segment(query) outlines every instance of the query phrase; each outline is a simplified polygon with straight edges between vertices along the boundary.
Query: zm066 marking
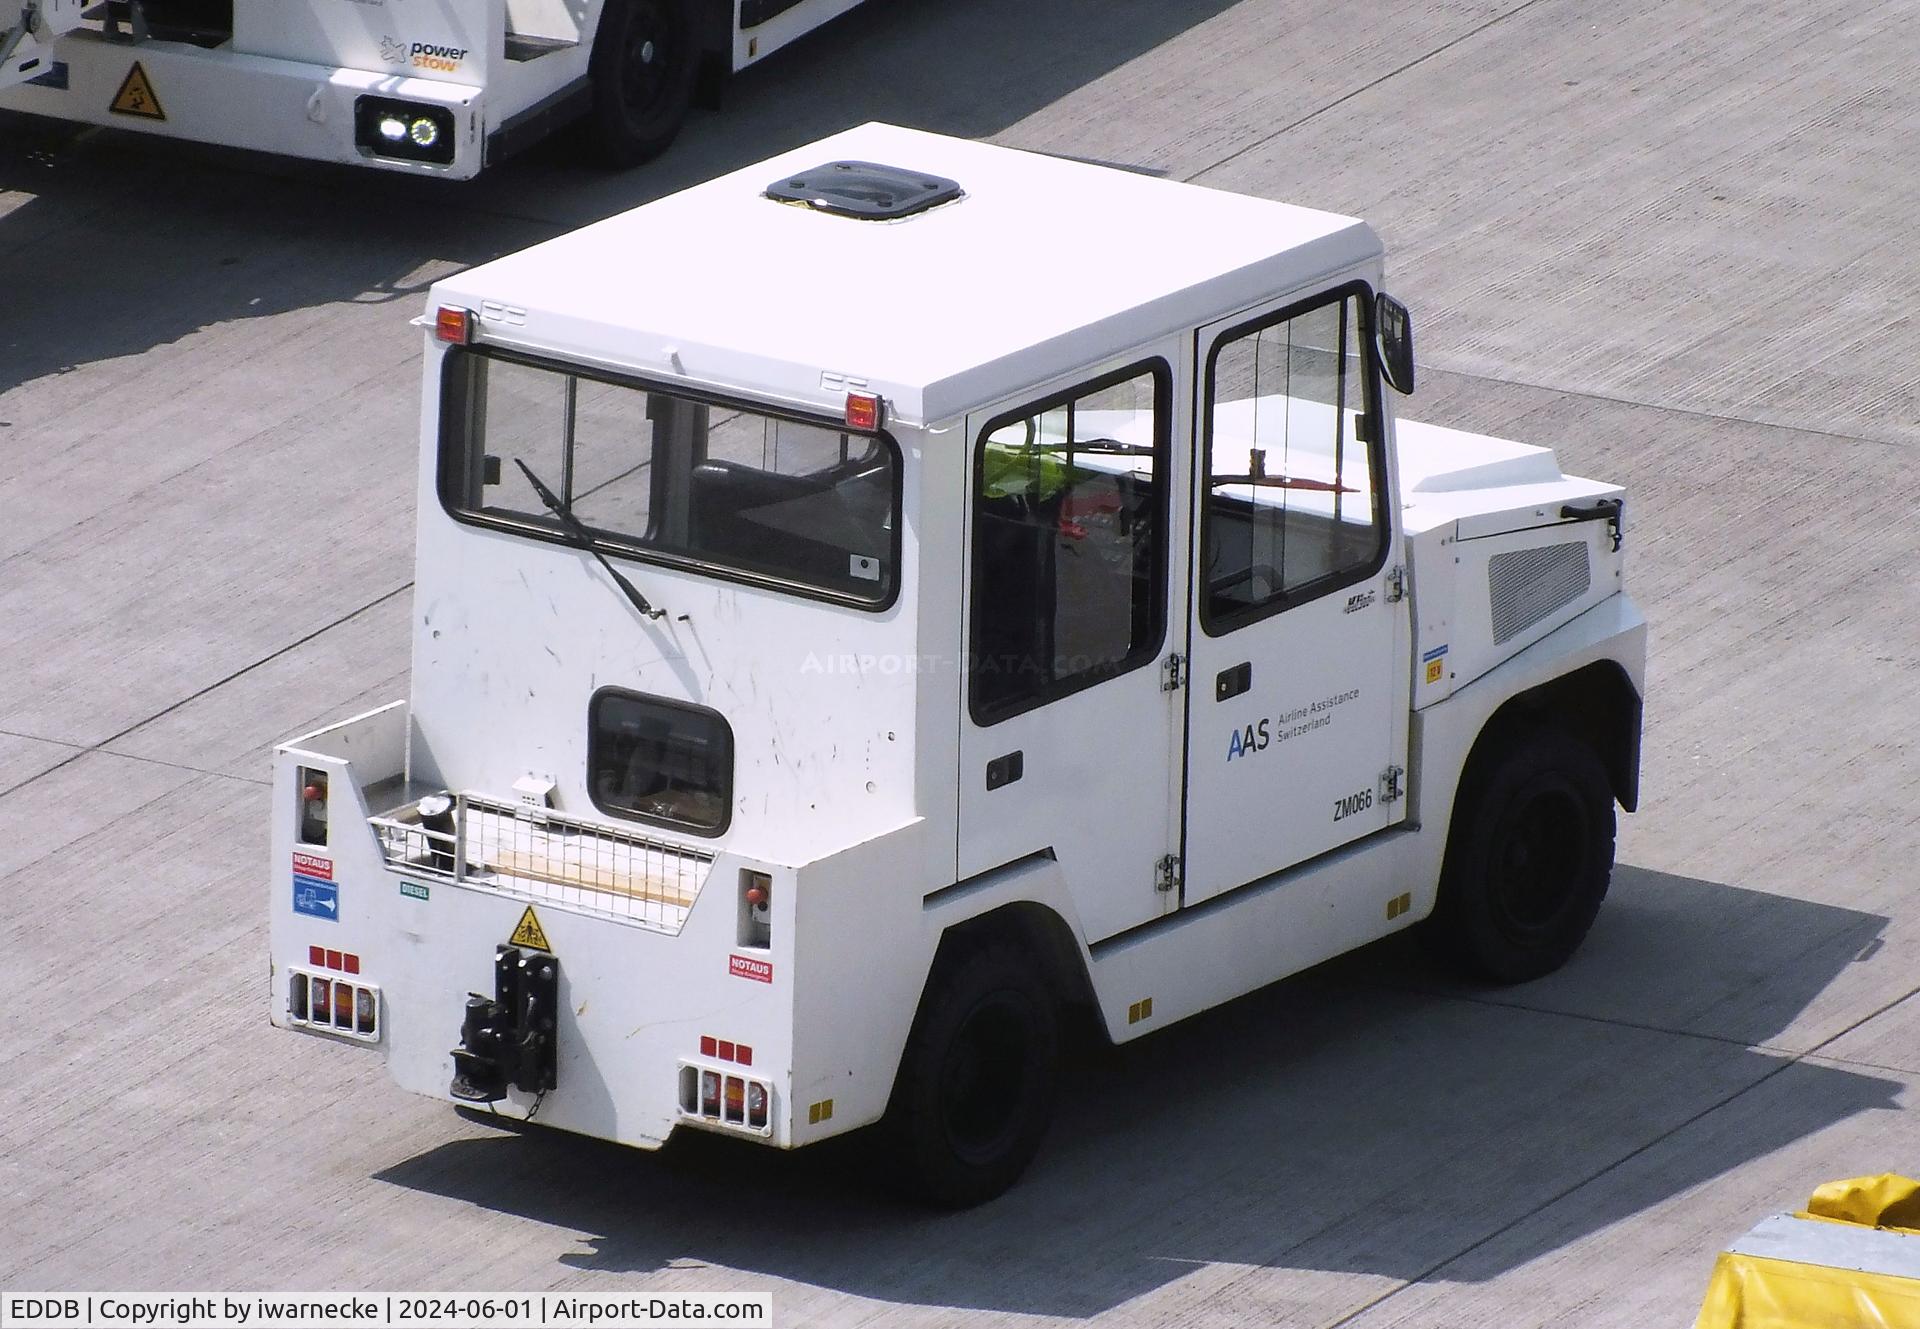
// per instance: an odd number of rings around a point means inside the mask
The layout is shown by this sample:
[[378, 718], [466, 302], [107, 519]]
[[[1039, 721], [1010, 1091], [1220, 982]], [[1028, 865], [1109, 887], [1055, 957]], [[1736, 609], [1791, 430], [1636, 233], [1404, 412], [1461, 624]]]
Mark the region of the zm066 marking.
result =
[[1333, 820], [1337, 822], [1370, 809], [1373, 805], [1374, 795], [1372, 789], [1364, 789], [1355, 793], [1336, 800], [1334, 804]]

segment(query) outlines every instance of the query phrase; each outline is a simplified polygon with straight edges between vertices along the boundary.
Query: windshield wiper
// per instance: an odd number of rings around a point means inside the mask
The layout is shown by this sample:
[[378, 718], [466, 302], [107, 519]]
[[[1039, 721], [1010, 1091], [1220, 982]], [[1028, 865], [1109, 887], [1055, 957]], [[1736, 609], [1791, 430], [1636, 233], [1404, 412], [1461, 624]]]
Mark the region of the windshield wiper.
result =
[[1124, 443], [1108, 436], [1074, 441], [1070, 443], [1043, 445], [1032, 450], [1050, 454], [1079, 452], [1099, 455], [1152, 456], [1157, 448], [1148, 445]]
[[650, 620], [664, 617], [666, 611], [657, 608], [613, 566], [601, 552], [588, 531], [545, 483], [541, 481], [522, 459], [514, 458], [515, 463], [523, 473], [542, 502], [574, 538], [572, 544], [594, 556], [637, 610]]

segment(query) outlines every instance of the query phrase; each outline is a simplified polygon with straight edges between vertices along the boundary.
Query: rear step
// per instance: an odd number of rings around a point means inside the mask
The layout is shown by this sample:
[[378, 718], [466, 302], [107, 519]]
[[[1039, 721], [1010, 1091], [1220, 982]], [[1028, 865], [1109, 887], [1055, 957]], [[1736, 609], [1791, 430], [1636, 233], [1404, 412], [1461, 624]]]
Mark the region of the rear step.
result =
[[506, 58], [511, 61], [526, 62], [557, 51], [576, 48], [579, 43], [574, 40], [507, 33], [506, 38]]

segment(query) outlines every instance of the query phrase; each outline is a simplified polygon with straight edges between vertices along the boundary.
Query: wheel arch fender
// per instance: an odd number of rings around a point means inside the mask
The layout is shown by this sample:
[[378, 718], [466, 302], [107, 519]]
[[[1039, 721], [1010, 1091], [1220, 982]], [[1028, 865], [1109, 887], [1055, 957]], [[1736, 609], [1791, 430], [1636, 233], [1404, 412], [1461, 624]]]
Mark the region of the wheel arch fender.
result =
[[958, 948], [1004, 942], [1019, 946], [1034, 958], [1050, 991], [1063, 1010], [1092, 1012], [1097, 1006], [1083, 951], [1067, 921], [1049, 905], [1035, 900], [1015, 900], [950, 925], [941, 935], [929, 973]]
[[1502, 703], [1482, 725], [1463, 768], [1462, 789], [1489, 760], [1489, 755], [1518, 730], [1545, 725], [1559, 726], [1591, 748], [1602, 760], [1614, 798], [1625, 812], [1638, 809], [1642, 716], [1642, 697], [1620, 663], [1605, 657], [1522, 691]]
[[[948, 924], [941, 933], [920, 984], [909, 1029], [920, 1021], [928, 996], [945, 964], [950, 964], [962, 953], [999, 944], [1016, 946], [1032, 957], [1061, 1014], [1063, 1024], [1074, 1036], [1108, 1044], [1112, 1040], [1101, 1017], [1084, 951], [1070, 923], [1050, 905], [1029, 898], [1004, 902]], [[895, 1052], [893, 1078], [896, 1087], [901, 1070], [901, 1057]]]

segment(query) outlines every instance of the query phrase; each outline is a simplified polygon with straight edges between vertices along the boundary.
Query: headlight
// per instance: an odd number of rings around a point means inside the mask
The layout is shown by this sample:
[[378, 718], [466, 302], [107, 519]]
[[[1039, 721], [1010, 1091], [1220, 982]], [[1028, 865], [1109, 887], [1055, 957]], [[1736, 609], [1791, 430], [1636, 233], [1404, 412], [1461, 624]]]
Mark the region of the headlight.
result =
[[451, 108], [364, 95], [355, 102], [355, 143], [365, 152], [382, 158], [446, 165], [453, 163], [456, 149], [454, 112]]

